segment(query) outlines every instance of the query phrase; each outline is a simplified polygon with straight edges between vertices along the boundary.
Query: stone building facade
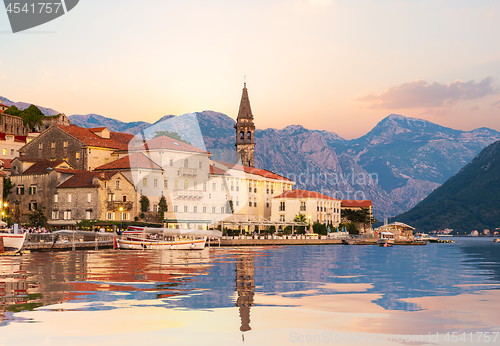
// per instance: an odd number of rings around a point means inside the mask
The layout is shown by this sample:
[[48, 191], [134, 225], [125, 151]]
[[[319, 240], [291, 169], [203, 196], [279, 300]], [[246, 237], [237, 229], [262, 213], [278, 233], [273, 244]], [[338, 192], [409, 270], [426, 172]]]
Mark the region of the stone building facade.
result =
[[50, 215], [52, 206], [51, 202], [51, 198], [56, 192], [57, 186], [63, 181], [71, 177], [73, 171], [71, 166], [63, 161], [32, 160], [28, 160], [24, 158], [17, 158], [12, 161], [13, 172], [9, 178], [15, 186], [8, 199], [10, 208], [14, 215], [14, 220], [23, 223], [28, 221], [28, 214], [36, 210], [43, 210], [46, 216]]
[[89, 129], [79, 127], [75, 125], [68, 126], [56, 125], [51, 127], [20, 149], [20, 154], [26, 157], [57, 161], [62, 160], [67, 162], [76, 169], [85, 170], [92, 170], [96, 167], [103, 165], [115, 160], [117, 158], [112, 154], [117, 150], [127, 150], [129, 141], [133, 138], [134, 135], [111, 132], [105, 128]]

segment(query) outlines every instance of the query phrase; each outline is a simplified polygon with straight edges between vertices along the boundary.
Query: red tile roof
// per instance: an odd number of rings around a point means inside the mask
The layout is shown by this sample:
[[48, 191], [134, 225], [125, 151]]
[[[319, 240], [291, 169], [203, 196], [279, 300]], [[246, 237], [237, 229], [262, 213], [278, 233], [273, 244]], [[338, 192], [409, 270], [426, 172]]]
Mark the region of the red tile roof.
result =
[[372, 207], [372, 203], [371, 200], [342, 200], [341, 207], [347, 208], [351, 207], [352, 208], [367, 208]]
[[336, 199], [322, 194], [317, 192], [304, 190], [295, 189], [293, 190], [285, 191], [285, 192], [278, 196], [274, 197], [275, 198], [310, 198], [319, 199], [338, 200]]
[[208, 151], [205, 151], [193, 146], [166, 136], [162, 136], [149, 140], [145, 144], [141, 144], [130, 148], [130, 150], [155, 150], [160, 149], [169, 150], [184, 151], [202, 153], [208, 153]]
[[217, 167], [214, 167], [211, 163], [210, 168], [210, 173], [213, 175], [229, 175], [224, 170]]
[[79, 127], [75, 125], [66, 126], [62, 125], [54, 125], [84, 143], [85, 145], [99, 147], [114, 149], [127, 150], [129, 142], [135, 137], [133, 135], [124, 133], [110, 132], [110, 139], [102, 138], [97, 135], [91, 131], [91, 129]]
[[105, 127], [98, 127], [96, 128], [89, 128], [90, 131], [95, 132], [99, 132], [105, 130], [103, 129], [108, 129]]
[[80, 188], [91, 187], [95, 186], [92, 183], [93, 179], [98, 176], [98, 172], [88, 171], [83, 171], [75, 174], [71, 177], [66, 180], [57, 187], [60, 188]]
[[1, 159], [1, 160], [3, 163], [2, 167], [5, 169], [11, 169], [11, 165], [12, 159]]
[[244, 171], [246, 173], [253, 174], [261, 176], [268, 178], [286, 181], [292, 182], [293, 181], [289, 179], [274, 173], [267, 170], [244, 166], [231, 164], [218, 161], [214, 161], [222, 164], [230, 169], [235, 169], [240, 171]]
[[22, 173], [22, 175], [36, 175], [47, 174], [50, 170], [48, 169], [53, 169], [60, 165], [64, 163], [67, 164], [65, 161], [53, 161], [45, 160], [43, 161], [39, 161], [34, 164]]
[[95, 168], [95, 170], [128, 170], [132, 168], [137, 169], [146, 169], [159, 170], [163, 169], [160, 166], [143, 154], [139, 152], [130, 154], [122, 158], [104, 165]]

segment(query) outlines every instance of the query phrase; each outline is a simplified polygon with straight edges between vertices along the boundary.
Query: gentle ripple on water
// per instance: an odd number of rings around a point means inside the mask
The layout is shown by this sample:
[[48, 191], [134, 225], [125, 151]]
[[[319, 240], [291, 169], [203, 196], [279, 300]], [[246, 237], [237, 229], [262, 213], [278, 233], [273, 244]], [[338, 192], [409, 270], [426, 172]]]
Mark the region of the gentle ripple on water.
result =
[[[92, 251], [33, 253], [22, 256], [0, 258], [0, 343], [9, 341], [15, 331], [21, 331], [22, 337], [16, 336], [17, 343], [28, 342], [40, 334], [55, 344], [65, 342], [60, 330], [50, 332], [56, 322], [51, 319], [62, 314], [61, 320], [81, 321], [82, 327], [74, 330], [72, 335], [78, 334], [82, 343], [109, 344], [110, 340], [96, 331], [84, 333], [87, 315], [97, 322], [106, 319], [108, 326], [104, 335], [112, 331], [126, 344], [136, 339], [125, 337], [130, 332], [155, 341], [162, 331], [175, 339], [173, 326], [184, 327], [194, 345], [200, 337], [206, 342], [206, 333], [232, 338], [234, 333], [242, 333], [248, 344], [283, 344], [294, 343], [288, 334], [281, 334], [280, 330], [316, 329], [344, 333], [428, 334], [449, 331], [498, 331], [499, 321], [491, 307], [500, 303], [500, 246], [489, 239], [457, 238], [457, 244], [429, 244], [425, 246], [396, 246], [390, 249], [371, 246], [304, 246], [233, 248], [213, 248], [200, 251]], [[116, 320], [128, 317], [120, 326], [109, 326], [109, 316]], [[200, 335], [200, 324], [212, 326]], [[149, 321], [146, 328], [141, 322], [145, 320]]]

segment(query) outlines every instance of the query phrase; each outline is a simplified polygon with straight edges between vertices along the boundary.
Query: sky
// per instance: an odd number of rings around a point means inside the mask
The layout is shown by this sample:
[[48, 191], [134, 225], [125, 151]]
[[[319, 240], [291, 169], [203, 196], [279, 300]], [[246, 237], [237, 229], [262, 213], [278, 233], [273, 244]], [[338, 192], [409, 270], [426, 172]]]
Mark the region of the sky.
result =
[[310, 129], [329, 130], [347, 139], [361, 137], [386, 116], [393, 113], [429, 120], [441, 125], [463, 130], [485, 127], [500, 129], [500, 2], [487, 0], [466, 1], [462, 0], [348, 0], [119, 0], [81, 0], [72, 11], [48, 23], [16, 34], [12, 33], [5, 8], [0, 7], [0, 95], [15, 102], [24, 101], [55, 109], [68, 115], [94, 113], [124, 121], [155, 121], [167, 114], [182, 114], [194, 111], [214, 110], [236, 118], [245, 75], [256, 128], [282, 128], [296, 123]]

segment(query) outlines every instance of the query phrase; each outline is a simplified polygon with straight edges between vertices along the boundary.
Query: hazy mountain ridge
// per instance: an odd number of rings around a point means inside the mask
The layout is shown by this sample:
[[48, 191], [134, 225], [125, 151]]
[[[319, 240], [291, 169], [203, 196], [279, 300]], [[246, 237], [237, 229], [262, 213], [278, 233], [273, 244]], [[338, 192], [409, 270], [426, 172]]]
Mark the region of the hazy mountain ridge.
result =
[[[365, 135], [353, 140], [346, 140], [335, 133], [323, 130], [309, 130], [300, 125], [290, 125], [280, 129], [257, 129], [255, 133], [256, 143], [255, 165], [273, 171], [298, 182], [296, 187], [319, 191], [337, 198], [371, 199], [375, 207], [375, 215], [379, 219], [399, 214], [410, 209], [441, 184], [455, 174], [486, 146], [500, 139], [500, 132], [487, 128], [480, 128], [470, 131], [455, 130], [421, 119], [405, 117], [401, 115], [392, 114], [382, 120]], [[235, 159], [235, 120], [224, 114], [212, 111], [195, 112], [206, 147], [212, 154], [213, 159], [231, 162]], [[84, 127], [106, 126], [111, 130], [135, 134], [150, 126], [175, 117], [174, 115], [166, 115], [154, 123], [142, 122], [128, 123], [94, 114], [68, 116], [71, 122]]]
[[449, 179], [441, 186], [410, 210], [396, 217], [398, 221], [409, 223], [418, 228], [418, 230], [427, 232], [440, 229], [451, 228], [460, 232], [469, 232], [474, 229], [481, 231], [486, 228], [492, 231], [500, 225], [500, 185], [500, 141], [497, 141], [481, 151], [471, 162], [464, 167], [454, 176]]

